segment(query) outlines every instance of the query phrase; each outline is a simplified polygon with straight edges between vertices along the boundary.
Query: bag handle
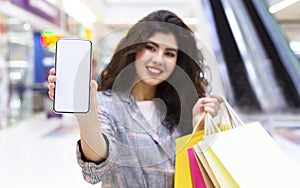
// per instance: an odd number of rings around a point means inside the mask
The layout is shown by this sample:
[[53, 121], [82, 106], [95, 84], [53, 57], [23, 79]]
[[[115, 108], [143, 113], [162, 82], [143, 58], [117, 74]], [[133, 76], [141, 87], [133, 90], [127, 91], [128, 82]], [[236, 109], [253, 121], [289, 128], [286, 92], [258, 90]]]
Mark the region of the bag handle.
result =
[[227, 100], [223, 98], [223, 101], [224, 105], [226, 108], [228, 115], [228, 117], [229, 115], [232, 122], [233, 124], [234, 122], [235, 127], [244, 125], [245, 124], [240, 118], [232, 107], [228, 102]]
[[237, 114], [231, 106], [224, 97], [222, 97], [223, 101], [223, 103], [221, 103], [221, 106], [219, 114], [220, 123], [224, 122], [224, 120], [229, 122], [225, 130], [222, 129], [221, 125], [219, 125], [214, 122], [214, 118], [208, 113], [205, 113], [204, 131], [204, 135], [215, 134], [226, 130], [236, 128], [237, 126], [241, 126], [245, 124], [244, 123]]
[[200, 118], [196, 124], [197, 125], [193, 128], [193, 132], [191, 133], [195, 133], [198, 128], [201, 124], [203, 117], [205, 114], [203, 114], [201, 118]]
[[214, 129], [213, 131], [214, 128], [219, 129], [216, 125], [215, 127], [215, 124], [213, 120], [213, 118], [209, 113], [205, 112], [204, 128], [204, 135], [216, 134], [215, 133]]

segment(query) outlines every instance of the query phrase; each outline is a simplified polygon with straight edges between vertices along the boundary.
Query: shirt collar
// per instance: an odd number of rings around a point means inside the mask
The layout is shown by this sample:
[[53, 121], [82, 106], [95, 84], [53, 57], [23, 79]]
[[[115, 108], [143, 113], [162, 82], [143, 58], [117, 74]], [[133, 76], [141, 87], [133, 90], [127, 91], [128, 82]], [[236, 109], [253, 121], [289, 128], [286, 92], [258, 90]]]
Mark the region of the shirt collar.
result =
[[130, 91], [118, 91], [114, 92], [110, 91], [111, 95], [115, 97], [118, 97], [116, 98], [123, 102], [125, 102], [131, 105], [135, 103], [135, 99], [133, 95], [132, 95]]

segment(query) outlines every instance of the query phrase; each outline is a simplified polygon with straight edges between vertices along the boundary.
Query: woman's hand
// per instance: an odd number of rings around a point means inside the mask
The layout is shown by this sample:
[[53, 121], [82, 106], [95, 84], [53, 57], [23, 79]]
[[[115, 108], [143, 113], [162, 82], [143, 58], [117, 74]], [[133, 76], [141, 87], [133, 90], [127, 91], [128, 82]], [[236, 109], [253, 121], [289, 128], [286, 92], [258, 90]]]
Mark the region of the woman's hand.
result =
[[220, 107], [220, 105], [223, 101], [222, 97], [218, 96], [219, 95], [210, 94], [209, 96], [201, 98], [197, 101], [193, 108], [193, 128], [198, 124], [200, 123], [201, 124], [197, 129], [196, 131], [201, 130], [204, 128], [204, 116], [205, 112], [210, 113], [211, 116], [214, 117], [218, 114]]
[[56, 82], [55, 69], [56, 68], [51, 68], [49, 72], [48, 81], [48, 87], [49, 91], [48, 92], [49, 98], [53, 100], [54, 98], [54, 93], [55, 85], [54, 83]]
[[[90, 93], [90, 108], [88, 113], [84, 114], [75, 114], [75, 116], [80, 126], [82, 123], [82, 125], [86, 122], [98, 122], [97, 116], [98, 110], [98, 109], [97, 90], [98, 86], [97, 82], [95, 80], [91, 80], [90, 85], [91, 92]], [[55, 83], [57, 79], [55, 75], [56, 73], [55, 68], [51, 68], [49, 72], [48, 81], [48, 90], [49, 88], [48, 94], [50, 99], [54, 100]]]
[[89, 113], [81, 114], [75, 114], [75, 115], [78, 121], [80, 119], [85, 119], [91, 121], [89, 120], [93, 119], [98, 121], [97, 116], [98, 118], [98, 104], [97, 91], [98, 85], [96, 81], [95, 80], [91, 80], [90, 85], [90, 108], [88, 112]]
[[[90, 109], [88, 113], [86, 115], [88, 114], [89, 115], [96, 112], [97, 115], [98, 108], [97, 91], [98, 85], [96, 81], [94, 80], [93, 79], [90, 83], [91, 94], [90, 97]], [[57, 78], [56, 79], [55, 73], [56, 75], [55, 68], [51, 68], [49, 72], [48, 81], [48, 87], [49, 91], [48, 92], [49, 98], [53, 100], [54, 98], [55, 83]], [[78, 115], [81, 116], [83, 115]]]

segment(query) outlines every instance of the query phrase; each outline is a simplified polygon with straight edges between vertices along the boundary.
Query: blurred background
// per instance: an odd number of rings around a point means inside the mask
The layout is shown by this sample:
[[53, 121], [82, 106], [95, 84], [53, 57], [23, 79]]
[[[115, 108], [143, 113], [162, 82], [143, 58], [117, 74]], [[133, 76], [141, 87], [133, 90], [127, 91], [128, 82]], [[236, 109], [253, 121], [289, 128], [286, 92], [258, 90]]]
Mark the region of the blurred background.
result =
[[52, 102], [47, 96], [47, 78], [49, 69], [54, 66], [54, 57], [56, 40], [63, 37], [88, 39], [93, 42], [93, 76], [96, 80], [99, 74], [108, 62], [118, 42], [126, 33], [130, 25], [154, 10], [163, 9], [172, 11], [181, 17], [192, 29], [195, 33], [199, 48], [205, 56], [205, 63], [211, 68], [206, 72], [211, 84], [212, 92], [224, 95], [236, 110], [245, 122], [259, 121], [281, 146], [299, 165], [300, 147], [300, 12], [300, 0], [142, 0], [0, 0], [0, 167], [0, 187], [100, 187], [100, 185], [90, 185], [83, 180], [80, 169], [76, 163], [75, 154], [76, 142], [79, 138], [78, 127], [72, 115], [59, 115], [52, 112]]

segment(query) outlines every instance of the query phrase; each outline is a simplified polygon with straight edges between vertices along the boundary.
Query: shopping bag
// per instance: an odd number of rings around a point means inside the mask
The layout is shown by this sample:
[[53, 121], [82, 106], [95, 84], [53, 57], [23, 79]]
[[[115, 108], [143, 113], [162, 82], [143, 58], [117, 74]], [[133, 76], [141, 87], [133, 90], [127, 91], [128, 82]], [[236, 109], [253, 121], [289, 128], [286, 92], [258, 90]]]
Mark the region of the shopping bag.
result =
[[211, 180], [203, 166], [199, 160], [195, 151], [194, 146], [190, 148], [188, 148], [188, 153], [190, 166], [192, 179], [193, 184], [194, 188], [214, 188], [219, 186], [214, 186]]
[[[259, 122], [254, 122], [247, 124], [243, 124], [239, 126], [234, 125], [231, 129], [222, 132], [220, 131], [214, 134], [207, 134], [209, 131], [205, 130], [204, 140], [198, 144], [221, 187], [224, 187], [225, 183], [232, 183], [237, 186], [245, 188], [250, 187], [300, 187], [300, 183], [298, 179], [300, 178], [300, 172], [297, 166], [278, 145], [266, 131]], [[232, 118], [237, 115], [225, 100], [225, 105], [227, 105], [227, 109]], [[206, 127], [211, 132], [218, 129], [212, 127], [208, 128]], [[206, 126], [213, 125], [212, 124], [204, 125]]]
[[[190, 167], [191, 172], [192, 180], [194, 187], [200, 186], [205, 187], [214, 187], [218, 188], [221, 187], [217, 180], [215, 175], [212, 170], [213, 170], [209, 165], [206, 159], [200, 149], [196, 144], [192, 148], [188, 148]], [[226, 130], [230, 128], [230, 126], [222, 122], [227, 118], [223, 115], [228, 115], [225, 113], [219, 113], [220, 115], [218, 116], [219, 118], [217, 123], [215, 127], [216, 127], [220, 130]], [[195, 161], [193, 164], [194, 157], [193, 159], [192, 153], [189, 149], [193, 149], [194, 154], [196, 155], [197, 165], [195, 165]], [[205, 114], [206, 124], [208, 122]], [[225, 185], [229, 185], [231, 186], [233, 184], [222, 184]], [[219, 176], [223, 178], [223, 174]], [[230, 121], [231, 117], [230, 119], [229, 117], [229, 123]]]
[[[215, 139], [205, 151], [206, 154], [210, 152], [210, 155], [205, 156], [213, 161], [215, 157], [220, 162], [233, 178], [240, 187], [300, 187], [299, 177], [300, 179], [300, 172], [297, 166], [277, 144], [272, 138], [258, 122], [254, 122], [246, 125], [241, 126], [231, 130], [219, 133]], [[211, 135], [207, 137], [213, 136]]]
[[[193, 148], [197, 155], [201, 164], [203, 164], [203, 166], [207, 172], [207, 174], [215, 187], [230, 187], [232, 188], [239, 187], [235, 180], [234, 180], [230, 174], [223, 165], [213, 153], [211, 149], [208, 147], [207, 143], [213, 142], [216, 134], [214, 133], [219, 132], [226, 131], [235, 127], [237, 123], [241, 123], [241, 121], [238, 117], [234, 119], [234, 116], [229, 112], [226, 101], [223, 99], [225, 102], [221, 106], [219, 114], [219, 118], [217, 121], [213, 121], [213, 118], [209, 114], [205, 114], [204, 136], [204, 140], [199, 142]], [[209, 138], [205, 135], [214, 135]]]
[[[188, 154], [187, 149], [198, 143], [199, 141], [203, 139], [204, 131], [202, 130], [203, 131], [194, 132], [193, 130], [193, 133], [176, 139], [176, 148], [175, 165], [174, 184], [174, 188], [193, 188], [193, 184], [192, 179], [189, 162]], [[196, 129], [197, 128], [193, 129], [196, 130]]]
[[193, 149], [192, 147], [187, 149], [189, 161], [191, 175], [192, 179], [193, 187], [196, 188], [206, 188], [206, 185], [203, 177], [198, 163]]
[[[198, 145], [201, 151], [200, 151], [199, 155], [203, 157], [200, 159], [202, 163], [206, 164], [206, 166], [209, 176], [216, 187], [223, 187], [238, 188], [240, 187], [235, 180], [220, 161], [213, 152], [210, 147], [204, 146], [203, 147], [204, 142], [199, 142]], [[193, 147], [196, 148], [196, 147], [197, 146]]]
[[193, 148], [194, 151], [197, 157], [198, 161], [200, 165], [199, 166], [203, 177], [205, 182], [206, 187], [219, 188], [221, 187], [216, 178], [213, 172], [203, 154], [203, 153], [198, 145], [194, 145]]

